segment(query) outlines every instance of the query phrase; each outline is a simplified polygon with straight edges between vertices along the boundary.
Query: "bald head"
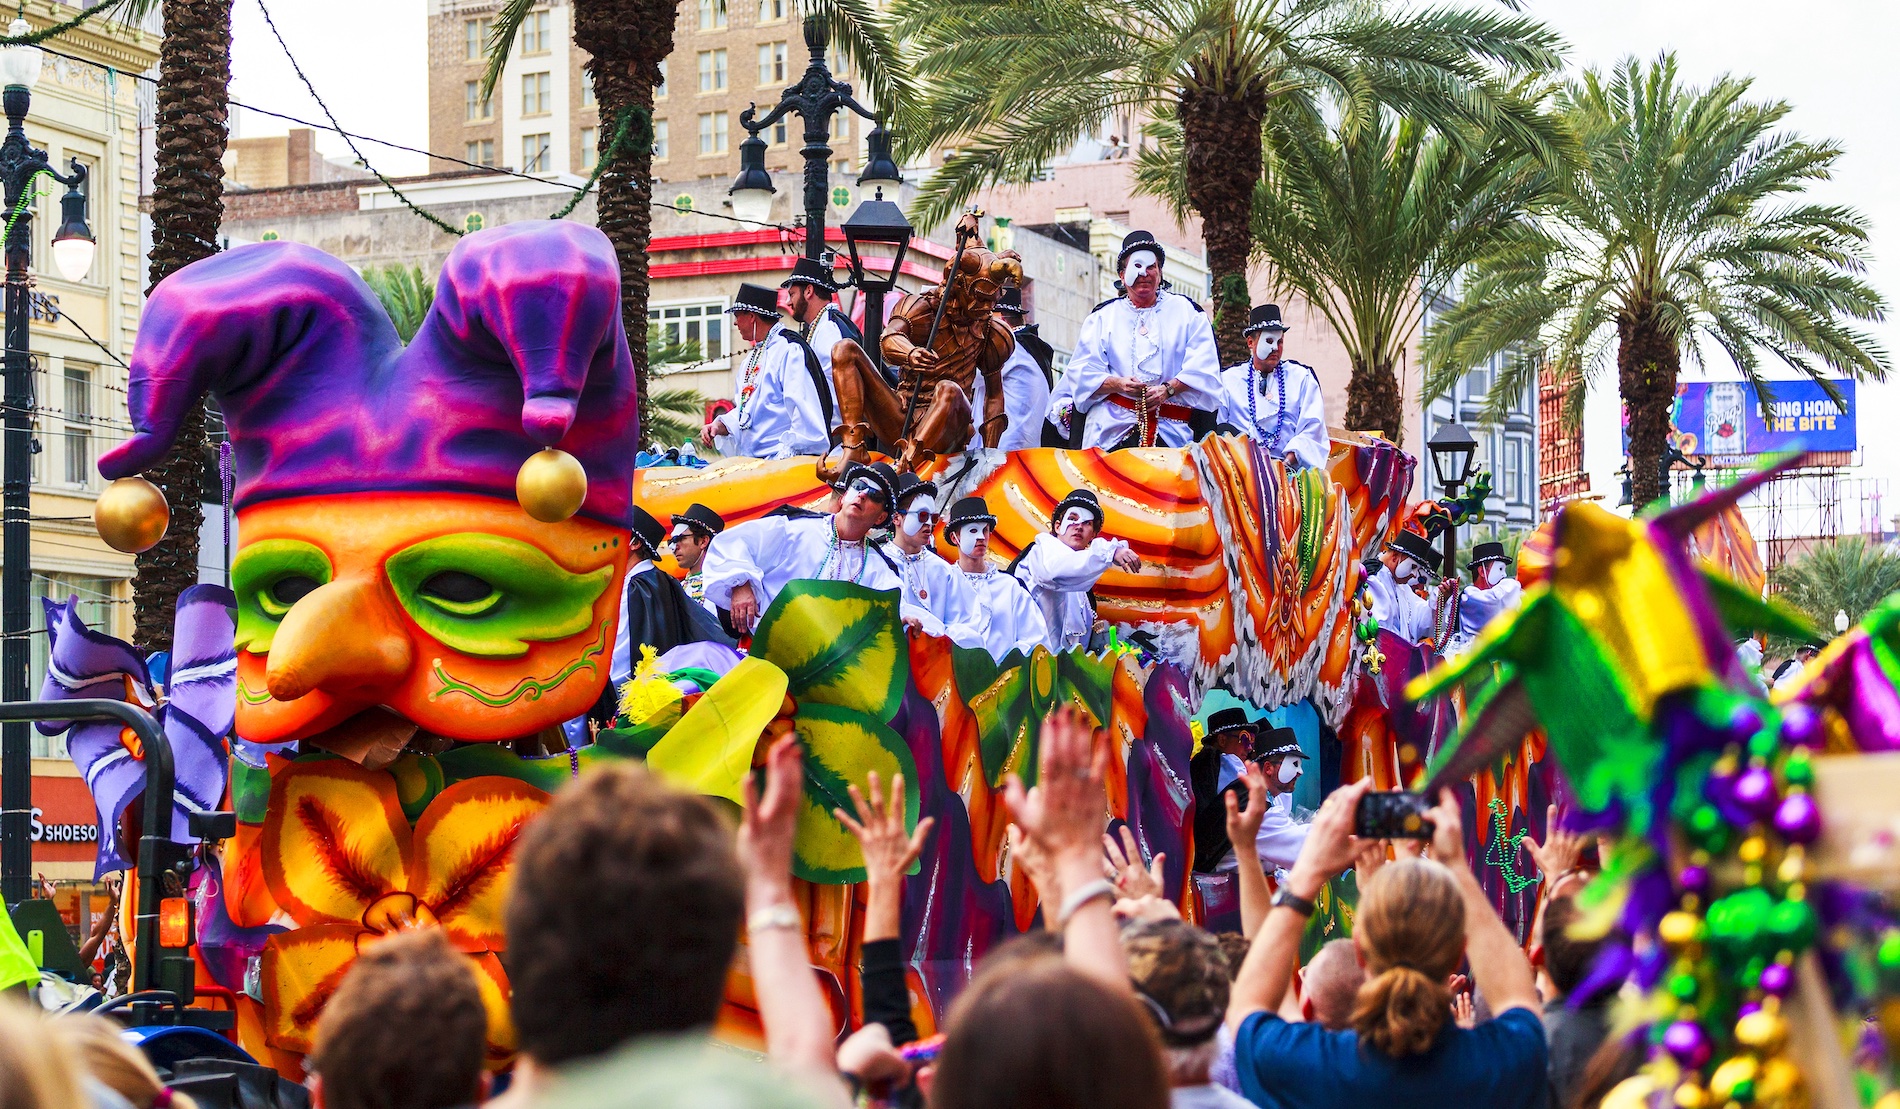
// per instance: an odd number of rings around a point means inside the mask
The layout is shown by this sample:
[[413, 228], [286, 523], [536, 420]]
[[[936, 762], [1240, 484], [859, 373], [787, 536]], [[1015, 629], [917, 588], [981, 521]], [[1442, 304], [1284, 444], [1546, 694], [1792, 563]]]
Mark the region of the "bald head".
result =
[[1303, 971], [1302, 1011], [1308, 1020], [1316, 1022], [1329, 1030], [1337, 1031], [1348, 1027], [1358, 991], [1365, 977], [1350, 939], [1335, 939], [1323, 946]]

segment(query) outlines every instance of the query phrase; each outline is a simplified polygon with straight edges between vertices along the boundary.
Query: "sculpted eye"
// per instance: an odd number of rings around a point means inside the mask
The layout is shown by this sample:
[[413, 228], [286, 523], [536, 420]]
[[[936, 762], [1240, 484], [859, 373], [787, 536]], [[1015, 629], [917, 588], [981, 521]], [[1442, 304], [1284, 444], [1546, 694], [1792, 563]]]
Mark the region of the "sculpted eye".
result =
[[491, 609], [503, 599], [501, 593], [487, 581], [473, 574], [457, 570], [443, 570], [427, 578], [417, 590], [420, 595], [445, 611], [460, 616], [478, 615]]
[[319, 587], [321, 583], [314, 578], [303, 575], [293, 575], [278, 580], [269, 587], [268, 593], [272, 601], [285, 610]]
[[593, 622], [593, 608], [613, 573], [610, 565], [579, 573], [565, 569], [540, 549], [520, 540], [480, 533], [459, 533], [427, 539], [390, 556], [385, 571], [400, 603], [421, 629], [451, 649], [481, 658], [513, 658], [526, 654], [530, 643], [556, 641], [586, 630]]

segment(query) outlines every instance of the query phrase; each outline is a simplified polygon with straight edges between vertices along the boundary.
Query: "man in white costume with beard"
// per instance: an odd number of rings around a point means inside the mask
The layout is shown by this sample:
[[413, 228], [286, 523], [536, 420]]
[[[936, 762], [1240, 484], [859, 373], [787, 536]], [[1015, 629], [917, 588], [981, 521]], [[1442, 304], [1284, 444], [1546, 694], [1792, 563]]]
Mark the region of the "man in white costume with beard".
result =
[[1041, 611], [1019, 580], [991, 565], [988, 560], [989, 539], [997, 520], [982, 497], [970, 495], [955, 502], [945, 526], [947, 536], [958, 546], [958, 568], [975, 595], [977, 605], [983, 616], [984, 647], [999, 661], [1013, 650], [1029, 653], [1046, 639], [1047, 629]]
[[1222, 400], [1222, 381], [1214, 334], [1206, 313], [1188, 298], [1163, 288], [1164, 250], [1147, 231], [1134, 231], [1126, 237], [1117, 260], [1124, 295], [1101, 305], [1085, 320], [1057, 402], [1074, 406], [1071, 419], [1085, 419], [1081, 446], [1114, 449], [1127, 446], [1188, 446], [1216, 424]]

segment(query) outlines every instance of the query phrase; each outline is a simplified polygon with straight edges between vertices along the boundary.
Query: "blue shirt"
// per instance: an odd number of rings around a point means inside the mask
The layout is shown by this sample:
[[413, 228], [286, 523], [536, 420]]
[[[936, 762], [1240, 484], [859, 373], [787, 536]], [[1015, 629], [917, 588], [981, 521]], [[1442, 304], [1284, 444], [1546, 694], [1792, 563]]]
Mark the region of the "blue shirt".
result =
[[1543, 1024], [1529, 1009], [1513, 1009], [1468, 1031], [1448, 1021], [1436, 1045], [1424, 1054], [1398, 1059], [1360, 1048], [1356, 1031], [1331, 1032], [1315, 1023], [1289, 1023], [1268, 1012], [1254, 1013], [1244, 1021], [1236, 1038], [1236, 1062], [1243, 1094], [1262, 1109], [1316, 1109], [1375, 1106], [1379, 1109], [1547, 1109], [1547, 1048]]

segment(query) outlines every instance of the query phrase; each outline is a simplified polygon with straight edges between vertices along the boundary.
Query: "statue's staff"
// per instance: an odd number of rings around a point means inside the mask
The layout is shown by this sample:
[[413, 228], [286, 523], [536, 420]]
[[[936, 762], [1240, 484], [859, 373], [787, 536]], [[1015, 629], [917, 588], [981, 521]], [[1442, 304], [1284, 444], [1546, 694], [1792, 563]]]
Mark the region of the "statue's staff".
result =
[[[940, 291], [939, 302], [922, 349], [931, 350], [945, 312], [953, 285], [960, 271], [960, 263], [969, 242], [977, 236], [974, 225], [967, 231], [960, 225], [957, 230], [957, 250], [947, 277]], [[907, 438], [912, 426], [916, 406], [922, 383], [920, 374], [913, 379], [900, 440]], [[979, 208], [971, 207], [966, 214], [980, 219], [983, 213]]]

